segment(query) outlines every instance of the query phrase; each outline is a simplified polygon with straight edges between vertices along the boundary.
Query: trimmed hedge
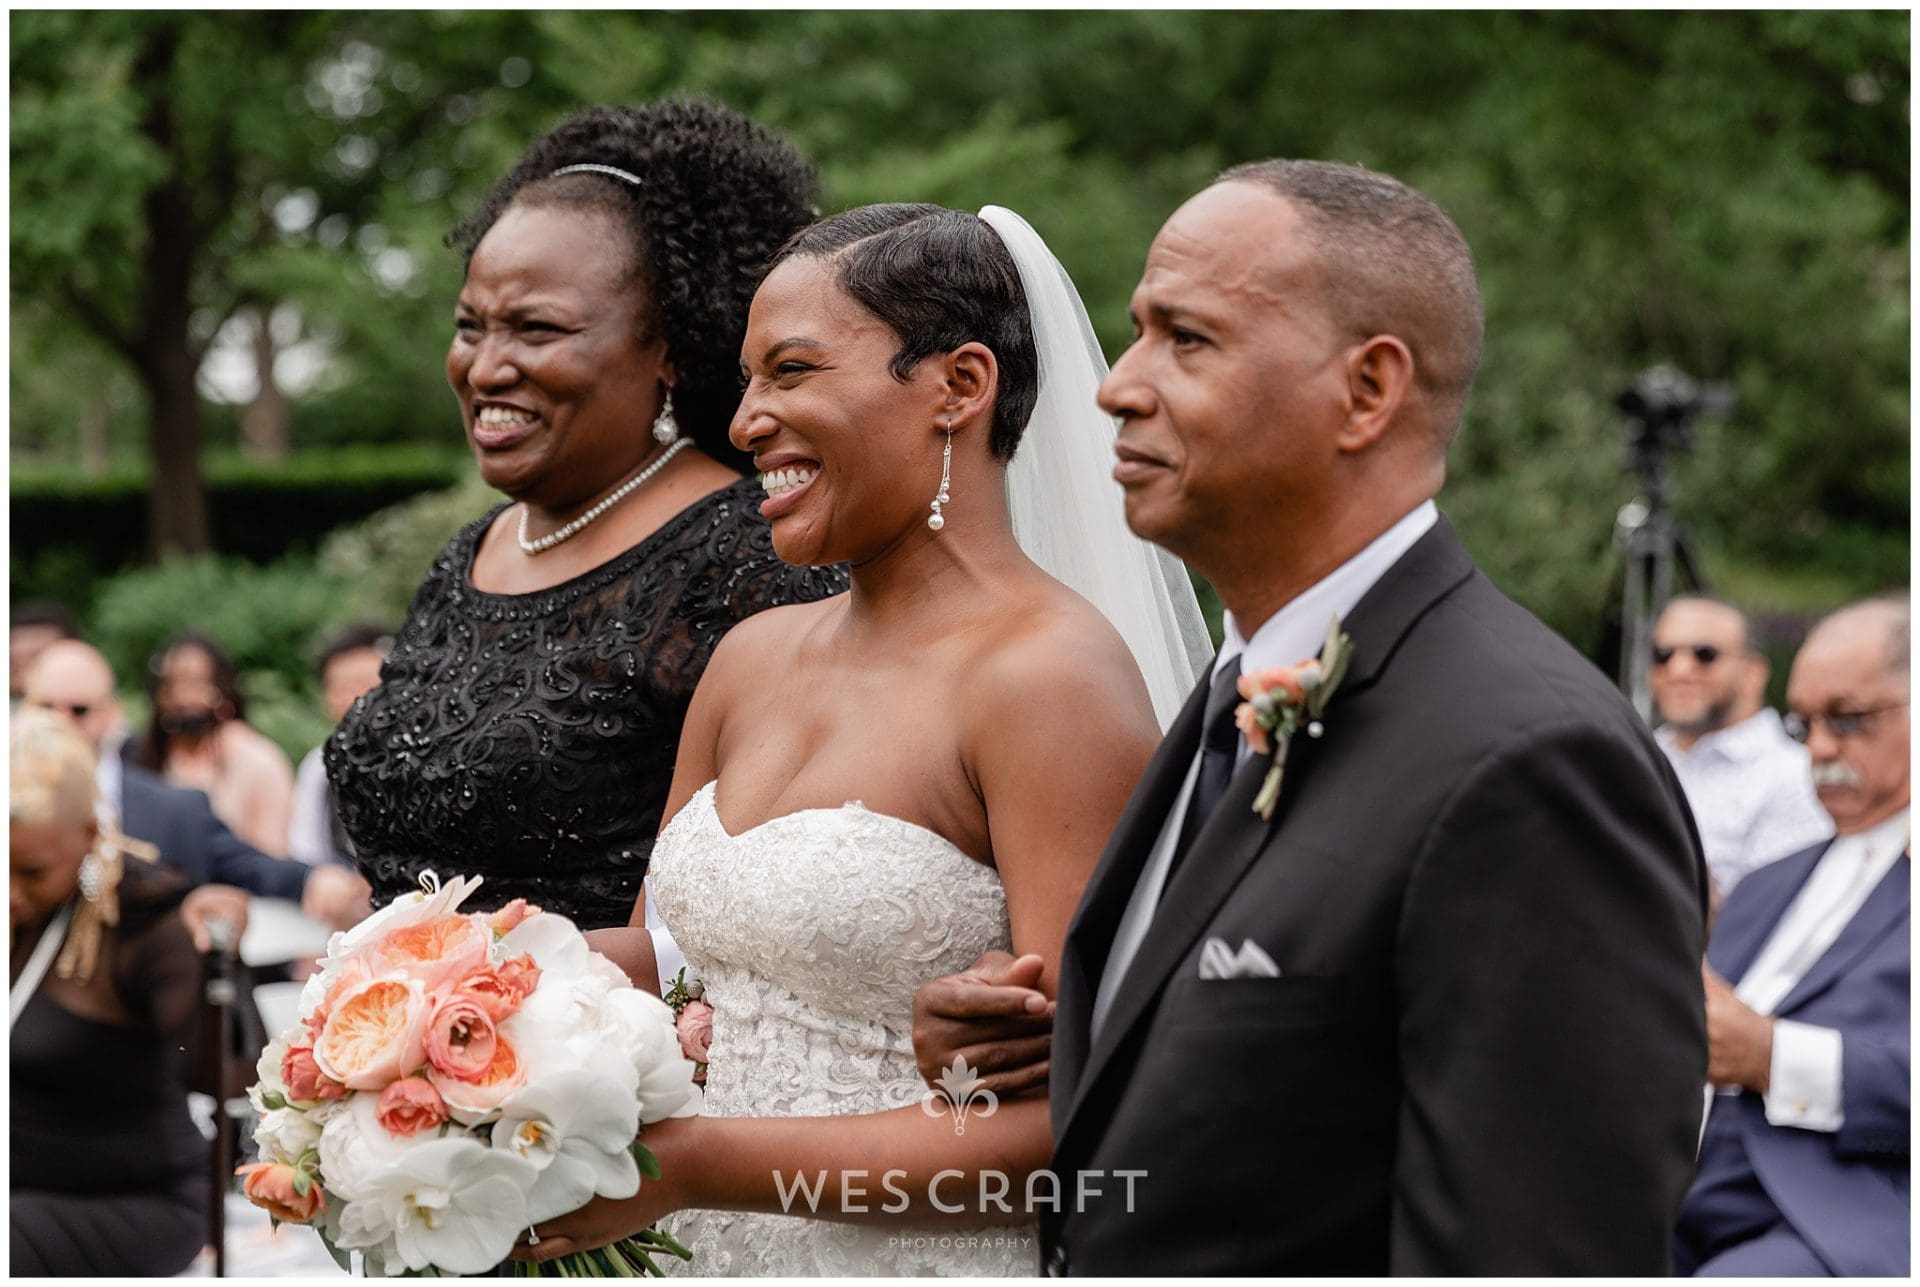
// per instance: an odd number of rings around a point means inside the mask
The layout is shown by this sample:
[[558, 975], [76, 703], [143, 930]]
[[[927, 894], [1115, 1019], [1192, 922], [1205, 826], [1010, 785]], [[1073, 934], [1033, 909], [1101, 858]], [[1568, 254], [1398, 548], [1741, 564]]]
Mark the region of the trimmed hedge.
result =
[[[472, 471], [468, 457], [435, 447], [364, 446], [297, 455], [283, 467], [270, 467], [235, 456], [212, 456], [205, 467], [214, 544], [222, 554], [264, 564], [292, 553], [312, 553], [329, 532], [417, 495], [450, 487]], [[10, 484], [13, 598], [55, 598], [85, 612], [98, 580], [147, 561], [148, 483], [144, 474], [123, 472], [96, 479], [17, 466]]]

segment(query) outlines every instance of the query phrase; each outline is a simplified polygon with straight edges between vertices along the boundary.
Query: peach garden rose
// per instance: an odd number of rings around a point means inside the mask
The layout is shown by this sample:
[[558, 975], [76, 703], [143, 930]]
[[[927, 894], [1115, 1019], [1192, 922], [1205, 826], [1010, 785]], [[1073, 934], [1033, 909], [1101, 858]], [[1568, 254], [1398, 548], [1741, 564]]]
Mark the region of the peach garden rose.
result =
[[312, 1051], [319, 1072], [351, 1090], [379, 1090], [418, 1067], [424, 1057], [425, 1029], [429, 1008], [425, 990], [416, 979], [378, 978], [357, 985], [336, 1002]]

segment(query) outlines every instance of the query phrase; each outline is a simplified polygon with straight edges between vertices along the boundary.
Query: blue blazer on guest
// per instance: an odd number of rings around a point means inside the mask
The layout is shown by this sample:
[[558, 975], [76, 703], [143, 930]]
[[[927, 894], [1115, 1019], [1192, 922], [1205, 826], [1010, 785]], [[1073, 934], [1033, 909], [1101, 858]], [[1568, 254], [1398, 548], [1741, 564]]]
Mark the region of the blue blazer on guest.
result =
[[246, 844], [215, 816], [205, 792], [173, 786], [150, 772], [127, 763], [123, 768], [119, 823], [127, 835], [159, 847], [162, 863], [183, 873], [194, 885], [218, 883], [236, 886], [254, 894], [298, 901], [311, 869], [300, 863], [270, 856]]
[[[1910, 1057], [1910, 857], [1904, 856], [1894, 864], [1831, 946], [1774, 1010], [1776, 1017], [1838, 1030], [1842, 1040], [1842, 1127], [1833, 1133], [1770, 1125], [1758, 1093], [1716, 1099], [1713, 1112], [1733, 1114], [1754, 1176], [1791, 1227], [1836, 1276], [1906, 1276], [1909, 1267], [1910, 1189], [1909, 1067]], [[1745, 878], [1729, 896], [1709, 944], [1708, 961], [1715, 971], [1735, 984], [1750, 969], [1771, 933], [1828, 848], [1829, 842], [1759, 869]], [[1708, 1132], [1701, 1171], [1727, 1159], [1707, 1156], [1720, 1142], [1718, 1131]]]

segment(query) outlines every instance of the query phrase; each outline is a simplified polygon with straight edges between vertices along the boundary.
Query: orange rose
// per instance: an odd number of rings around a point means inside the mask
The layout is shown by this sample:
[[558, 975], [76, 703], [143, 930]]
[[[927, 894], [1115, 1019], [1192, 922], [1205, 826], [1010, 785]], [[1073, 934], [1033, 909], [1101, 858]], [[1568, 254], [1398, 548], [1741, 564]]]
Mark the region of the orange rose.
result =
[[382, 1127], [395, 1136], [410, 1136], [422, 1130], [432, 1129], [448, 1119], [448, 1110], [443, 1098], [425, 1077], [411, 1076], [393, 1082], [382, 1092], [376, 1106], [376, 1117]]
[[374, 948], [374, 958], [383, 972], [397, 970], [420, 980], [430, 990], [484, 963], [489, 941], [487, 935], [467, 916], [453, 915], [392, 930]]
[[1271, 751], [1271, 743], [1266, 729], [1260, 726], [1257, 712], [1251, 703], [1247, 702], [1237, 706], [1234, 715], [1236, 725], [1246, 741], [1249, 748], [1257, 755], [1265, 755]]
[[312, 1054], [321, 1073], [351, 1090], [377, 1090], [418, 1068], [424, 1056], [425, 1024], [429, 1009], [425, 991], [417, 980], [373, 979], [347, 992], [334, 1006]]
[[480, 1004], [494, 1023], [502, 1022], [517, 1011], [527, 996], [537, 987], [540, 971], [529, 953], [494, 968], [481, 967], [469, 972], [456, 983], [454, 993]]
[[438, 997], [428, 1021], [424, 1049], [430, 1069], [447, 1077], [469, 1082], [481, 1079], [492, 1065], [498, 1034], [486, 1006], [475, 998], [453, 993]]
[[1300, 665], [1255, 671], [1241, 675], [1237, 684], [1240, 695], [1250, 701], [1260, 694], [1273, 694], [1278, 702], [1289, 705], [1296, 704], [1304, 699], [1305, 691], [1298, 677]]
[[296, 1188], [296, 1168], [285, 1164], [254, 1163], [238, 1167], [235, 1174], [244, 1178], [244, 1195], [256, 1205], [264, 1209], [276, 1220], [293, 1223], [305, 1223], [325, 1209], [325, 1195], [320, 1185], [309, 1178], [306, 1192], [303, 1197]]
[[470, 1078], [452, 1077], [429, 1065], [427, 1077], [455, 1115], [466, 1114], [470, 1117], [490, 1112], [524, 1084], [525, 1074], [516, 1052], [504, 1035], [496, 1033], [492, 1047], [490, 1064]]
[[282, 1062], [282, 1076], [290, 1099], [298, 1101], [318, 1101], [344, 1098], [348, 1092], [347, 1088], [323, 1074], [316, 1063], [312, 1046], [293, 1046], [288, 1048]]

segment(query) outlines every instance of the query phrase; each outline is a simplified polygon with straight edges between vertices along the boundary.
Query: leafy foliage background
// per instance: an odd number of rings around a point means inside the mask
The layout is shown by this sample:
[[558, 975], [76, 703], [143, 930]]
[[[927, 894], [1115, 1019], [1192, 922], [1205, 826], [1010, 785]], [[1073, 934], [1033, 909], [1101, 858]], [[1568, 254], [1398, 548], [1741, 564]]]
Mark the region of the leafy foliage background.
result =
[[[402, 442], [458, 445], [458, 423], [440, 371], [458, 266], [439, 238], [533, 136], [582, 104], [705, 92], [789, 133], [821, 166], [828, 209], [880, 199], [1011, 205], [1039, 227], [1072, 272], [1111, 356], [1126, 340], [1125, 303], [1160, 220], [1227, 163], [1275, 154], [1350, 160], [1395, 173], [1447, 206], [1474, 246], [1489, 310], [1486, 355], [1441, 502], [1492, 579], [1598, 658], [1619, 579], [1612, 518], [1632, 495], [1613, 398], [1634, 372], [1661, 360], [1734, 385], [1740, 404], [1677, 465], [1678, 498], [1716, 587], [1754, 606], [1784, 640], [1813, 611], [1907, 579], [1909, 512], [1909, 16], [1898, 12], [1626, 13], [891, 12], [593, 13], [447, 11], [386, 13], [23, 12], [12, 15], [12, 458], [73, 469], [78, 423], [94, 417], [117, 468], [141, 468], [156, 414], [125, 339], [164, 321], [150, 241], [155, 193], [174, 185], [192, 212], [187, 337], [200, 350], [236, 309], [291, 304], [301, 335], [330, 354], [323, 378], [292, 407], [296, 453]], [[337, 590], [335, 609], [397, 614], [426, 557], [487, 496], [471, 486], [332, 540], [310, 570]], [[253, 588], [181, 583], [180, 614]], [[236, 416], [209, 409], [203, 435], [212, 449], [233, 448]], [[132, 610], [108, 597], [94, 625], [114, 631]], [[257, 609], [296, 612], [292, 596], [262, 596]], [[151, 132], [157, 102], [171, 112], [168, 138]], [[140, 600], [164, 616], [163, 578]]]

